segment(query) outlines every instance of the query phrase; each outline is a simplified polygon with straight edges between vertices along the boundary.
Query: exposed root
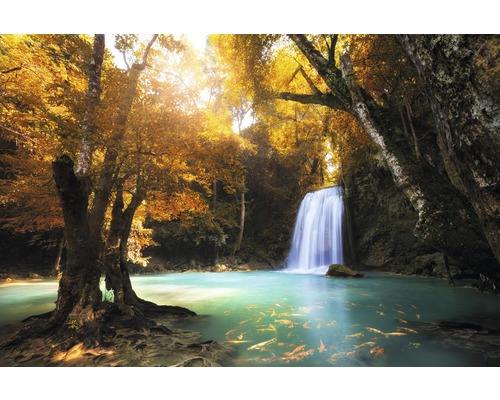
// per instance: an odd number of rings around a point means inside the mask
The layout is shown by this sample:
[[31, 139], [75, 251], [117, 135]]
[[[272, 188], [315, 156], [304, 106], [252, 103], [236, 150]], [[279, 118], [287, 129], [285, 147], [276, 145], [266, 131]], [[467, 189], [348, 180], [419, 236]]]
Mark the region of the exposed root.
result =
[[175, 366], [219, 366], [219, 362], [227, 358], [232, 349], [216, 342], [207, 342], [199, 343], [200, 334], [167, 328], [165, 324], [173, 319], [197, 316], [183, 307], [159, 306], [153, 303], [145, 302], [146, 306], [142, 310], [132, 307], [132, 313], [125, 313], [113, 304], [105, 302], [99, 320], [81, 326], [56, 323], [51, 318], [51, 313], [30, 317], [18, 324], [0, 332], [0, 366]]

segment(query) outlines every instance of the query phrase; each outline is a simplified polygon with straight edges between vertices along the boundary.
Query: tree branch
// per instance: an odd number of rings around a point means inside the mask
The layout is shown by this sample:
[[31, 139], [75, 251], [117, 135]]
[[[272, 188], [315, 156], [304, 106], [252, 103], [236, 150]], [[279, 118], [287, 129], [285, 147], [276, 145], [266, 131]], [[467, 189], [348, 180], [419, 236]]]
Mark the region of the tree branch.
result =
[[326, 106], [332, 109], [345, 110], [344, 106], [337, 98], [331, 94], [326, 94], [319, 92], [312, 94], [301, 94], [286, 92], [281, 92], [276, 94], [276, 98], [278, 99], [298, 102], [304, 104], [316, 104]]
[[154, 34], [152, 38], [145, 48], [143, 55], [142, 62], [139, 64], [134, 63], [132, 67], [132, 68], [140, 70], [144, 70], [147, 65], [147, 59], [151, 48], [154, 43], [158, 37], [159, 36], [158, 34]]
[[332, 34], [334, 35], [330, 35], [330, 39], [331, 39], [329, 47], [329, 53], [328, 51], [329, 57], [329, 61], [335, 65], [335, 51], [338, 38], [338, 34]]
[[300, 71], [301, 74], [315, 94], [321, 94], [321, 92], [316, 86], [312, 80], [307, 74], [301, 66]]
[[349, 93], [343, 81], [341, 71], [331, 62], [324, 57], [303, 34], [287, 34], [292, 39], [299, 49], [309, 61], [328, 86], [331, 91], [346, 108], [350, 108], [350, 98]]
[[22, 69], [24, 65], [25, 64], [21, 64], [19, 67], [15, 67], [8, 70], [2, 71], [1, 72], [2, 74], [6, 74], [14, 72]]

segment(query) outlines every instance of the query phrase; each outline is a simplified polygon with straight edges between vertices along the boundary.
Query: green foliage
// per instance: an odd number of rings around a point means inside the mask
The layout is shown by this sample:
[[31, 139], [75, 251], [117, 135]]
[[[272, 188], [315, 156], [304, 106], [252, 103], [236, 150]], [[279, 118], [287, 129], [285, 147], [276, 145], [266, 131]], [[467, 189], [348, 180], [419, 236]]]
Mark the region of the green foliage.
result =
[[67, 322], [67, 324], [68, 328], [76, 331], [77, 330], [81, 327], [76, 319], [72, 319]]
[[113, 289], [109, 290], [104, 289], [103, 294], [102, 300], [105, 301], [112, 303], [114, 303], [114, 291]]

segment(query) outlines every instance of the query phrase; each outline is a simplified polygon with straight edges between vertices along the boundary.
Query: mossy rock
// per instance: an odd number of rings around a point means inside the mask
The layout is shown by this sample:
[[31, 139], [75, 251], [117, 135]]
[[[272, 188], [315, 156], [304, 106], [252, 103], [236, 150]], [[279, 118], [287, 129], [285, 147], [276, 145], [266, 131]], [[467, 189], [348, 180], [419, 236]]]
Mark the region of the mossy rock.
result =
[[326, 276], [329, 277], [356, 277], [354, 278], [364, 277], [364, 275], [363, 274], [353, 270], [350, 268], [344, 265], [338, 264], [332, 264], [331, 266], [330, 264], [328, 271], [326, 272]]

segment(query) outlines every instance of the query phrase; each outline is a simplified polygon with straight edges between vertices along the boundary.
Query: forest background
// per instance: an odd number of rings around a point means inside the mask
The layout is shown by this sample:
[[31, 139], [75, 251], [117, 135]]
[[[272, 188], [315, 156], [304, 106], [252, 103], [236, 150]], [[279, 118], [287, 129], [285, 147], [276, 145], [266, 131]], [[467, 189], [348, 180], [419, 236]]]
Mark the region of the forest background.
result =
[[[342, 5], [329, 2], [309, 2], [305, 4], [299, 1], [273, 2], [256, 1], [236, 8], [232, 2], [221, 1], [203, 2], [187, 2], [177, 5], [160, 6], [160, 2], [143, 2], [139, 5], [126, 5], [115, 2], [100, 3], [95, 1], [69, 7], [67, 2], [57, 1], [39, 3], [29, 1], [19, 5], [3, 5], [4, 15], [11, 16], [1, 30], [5, 33], [78, 33], [99, 31], [112, 32], [141, 32], [162, 31], [170, 33], [279, 33], [292, 32], [321, 33], [329, 32], [362, 33], [495, 33], [496, 20], [488, 2], [476, 2], [473, 8], [454, 3], [443, 2], [439, 3], [427, 1], [405, 6], [396, 1], [374, 2], [359, 2]], [[324, 381], [326, 375], [331, 375], [332, 370], [318, 372], [319, 376], [312, 376], [312, 371], [287, 371], [288, 376], [296, 377], [298, 373], [305, 384], [293, 388], [296, 397], [309, 396], [313, 393], [326, 394], [332, 390], [331, 385], [313, 385], [312, 382]], [[138, 373], [136, 380], [141, 383], [127, 388], [128, 393], [144, 396], [146, 391], [152, 394], [176, 389], [172, 386], [168, 388], [158, 384], [159, 375], [155, 372]], [[262, 382], [249, 386], [247, 398], [258, 396], [263, 387], [272, 396], [273, 390], [286, 391], [286, 382], [295, 380], [286, 378], [283, 371], [279, 371], [277, 379], [284, 382], [276, 388], [264, 385], [267, 381], [256, 371], [246, 375], [245, 380]], [[209, 387], [209, 379], [221, 380], [223, 376], [202, 377], [198, 372], [189, 370], [189, 375], [168, 371], [171, 381], [186, 379], [208, 382], [199, 386]], [[377, 381], [387, 379], [387, 371], [370, 371], [370, 376], [361, 372], [361, 379], [368, 382], [365, 394], [369, 395]], [[409, 383], [402, 371], [391, 371], [391, 381], [401, 381], [392, 388], [384, 388], [390, 393], [405, 392], [404, 383]], [[51, 378], [49, 370], [36, 376], [28, 373], [29, 379], [38, 383], [34, 388], [47, 386]], [[223, 371], [224, 381], [241, 380], [241, 371]], [[59, 372], [75, 386], [79, 383], [71, 370]], [[334, 370], [339, 379], [350, 380], [348, 372]], [[418, 396], [419, 386], [423, 392], [428, 386], [412, 385], [414, 393], [410, 398]], [[412, 374], [411, 381], [422, 381], [421, 373]], [[423, 372], [427, 385], [432, 385], [432, 376]], [[467, 388], [462, 387], [460, 395], [452, 396], [456, 398], [467, 395]], [[80, 372], [94, 376], [92, 371]], [[195, 396], [196, 389], [190, 388]], [[107, 388], [99, 388], [102, 393]], [[204, 394], [201, 388], [199, 394]]]

